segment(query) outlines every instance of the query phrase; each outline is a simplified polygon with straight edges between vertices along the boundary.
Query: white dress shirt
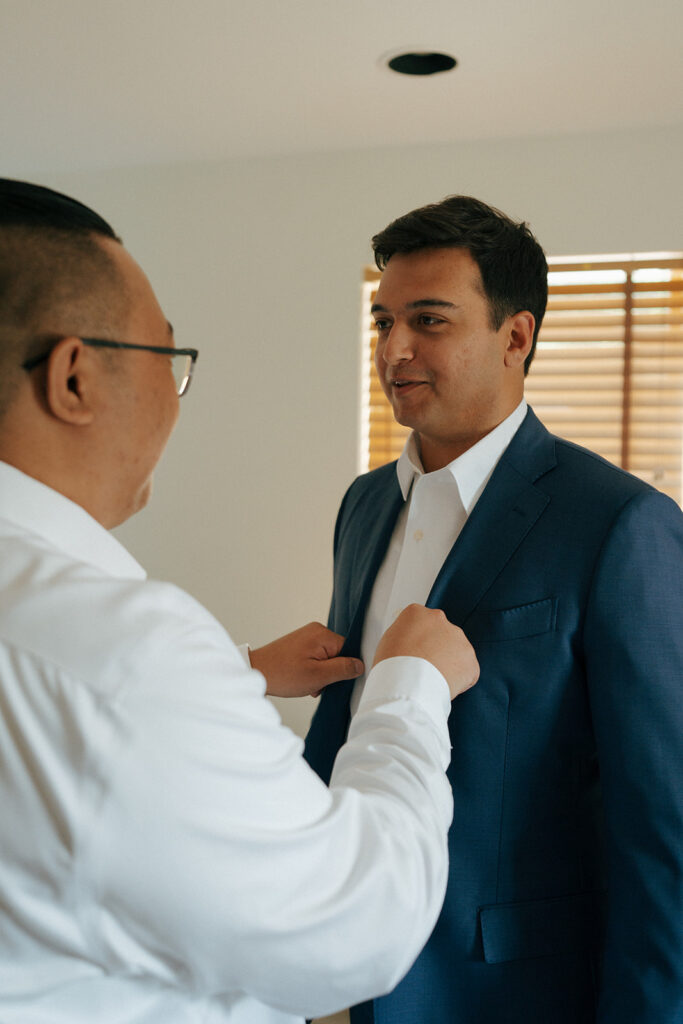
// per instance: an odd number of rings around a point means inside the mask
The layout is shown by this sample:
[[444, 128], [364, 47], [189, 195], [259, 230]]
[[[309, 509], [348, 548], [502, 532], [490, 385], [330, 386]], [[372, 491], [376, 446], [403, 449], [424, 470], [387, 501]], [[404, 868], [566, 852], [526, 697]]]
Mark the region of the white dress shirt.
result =
[[[397, 464], [397, 475], [404, 501], [383, 562], [375, 580], [364, 623], [361, 652], [365, 665], [371, 666], [381, 636], [402, 610], [410, 603], [425, 604], [439, 571], [489, 480], [498, 462], [527, 414], [527, 404], [524, 398], [517, 408], [493, 430], [467, 451], [440, 470], [425, 473], [420, 458], [417, 438], [414, 431], [408, 438]], [[351, 700], [352, 715], [357, 711], [365, 681], [363, 675], [355, 683]]]
[[389, 659], [374, 669], [328, 790], [302, 760], [300, 740], [284, 727], [264, 694], [264, 677], [249, 668], [220, 624], [193, 599], [170, 584], [148, 581], [138, 563], [81, 507], [6, 464], [0, 463], [0, 1019], [3, 1024], [287, 1024], [328, 1013], [391, 989], [415, 959], [441, 908], [447, 876], [446, 838], [453, 804], [444, 772], [450, 755], [446, 722], [451, 703], [444, 679], [431, 665], [414, 658]]

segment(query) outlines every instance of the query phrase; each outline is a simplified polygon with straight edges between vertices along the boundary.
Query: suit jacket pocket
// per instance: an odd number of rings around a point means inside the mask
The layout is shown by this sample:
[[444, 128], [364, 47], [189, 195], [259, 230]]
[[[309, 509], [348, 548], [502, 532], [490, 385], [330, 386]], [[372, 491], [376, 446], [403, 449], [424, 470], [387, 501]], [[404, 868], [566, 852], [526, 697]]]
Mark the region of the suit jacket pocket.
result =
[[487, 963], [501, 963], [514, 960], [594, 950], [601, 940], [604, 918], [605, 892], [595, 891], [563, 897], [510, 904], [500, 904], [481, 907], [479, 912], [484, 958]]
[[553, 630], [557, 620], [557, 598], [547, 598], [511, 608], [473, 611], [462, 627], [470, 642], [493, 642], [517, 639], [539, 635]]

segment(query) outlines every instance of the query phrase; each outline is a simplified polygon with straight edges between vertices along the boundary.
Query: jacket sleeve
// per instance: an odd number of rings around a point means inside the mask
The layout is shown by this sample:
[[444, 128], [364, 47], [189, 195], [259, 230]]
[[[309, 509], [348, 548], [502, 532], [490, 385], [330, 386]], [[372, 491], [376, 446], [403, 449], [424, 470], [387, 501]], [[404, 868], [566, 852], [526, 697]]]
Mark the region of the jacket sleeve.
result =
[[585, 627], [586, 670], [597, 746], [607, 832], [608, 910], [598, 1014], [599, 1024], [673, 1024], [683, 1019], [683, 514], [670, 499], [650, 490], [634, 497], [620, 512], [605, 541], [592, 584]]

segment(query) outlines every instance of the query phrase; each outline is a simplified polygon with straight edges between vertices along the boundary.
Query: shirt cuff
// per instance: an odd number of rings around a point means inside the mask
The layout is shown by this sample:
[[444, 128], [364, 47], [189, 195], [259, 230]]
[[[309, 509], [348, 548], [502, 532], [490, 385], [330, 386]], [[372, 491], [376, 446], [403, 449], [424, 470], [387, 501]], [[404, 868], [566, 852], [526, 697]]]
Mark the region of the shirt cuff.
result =
[[360, 700], [357, 713], [390, 699], [402, 698], [416, 702], [423, 706], [433, 720], [441, 727], [450, 714], [451, 706], [450, 690], [444, 676], [434, 665], [423, 659], [410, 656], [398, 656], [383, 660], [374, 666], [367, 677]]

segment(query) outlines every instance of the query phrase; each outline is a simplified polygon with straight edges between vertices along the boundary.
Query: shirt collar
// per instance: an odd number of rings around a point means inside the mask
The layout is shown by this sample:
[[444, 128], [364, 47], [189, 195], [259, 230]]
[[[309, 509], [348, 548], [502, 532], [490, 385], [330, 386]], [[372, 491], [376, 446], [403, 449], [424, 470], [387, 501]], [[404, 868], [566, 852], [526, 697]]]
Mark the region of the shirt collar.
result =
[[0, 517], [40, 537], [75, 560], [89, 564], [114, 577], [125, 579], [146, 579], [146, 574], [143, 568], [109, 532], [80, 506], [53, 489], [6, 463], [0, 461]]
[[[464, 508], [469, 516], [499, 460], [526, 416], [527, 401], [523, 399], [514, 411], [495, 428], [463, 454], [435, 473], [449, 474], [455, 479]], [[409, 436], [397, 464], [397, 476], [404, 500], [408, 499], [413, 482], [416, 478], [426, 475], [421, 461], [417, 436], [414, 430]]]

